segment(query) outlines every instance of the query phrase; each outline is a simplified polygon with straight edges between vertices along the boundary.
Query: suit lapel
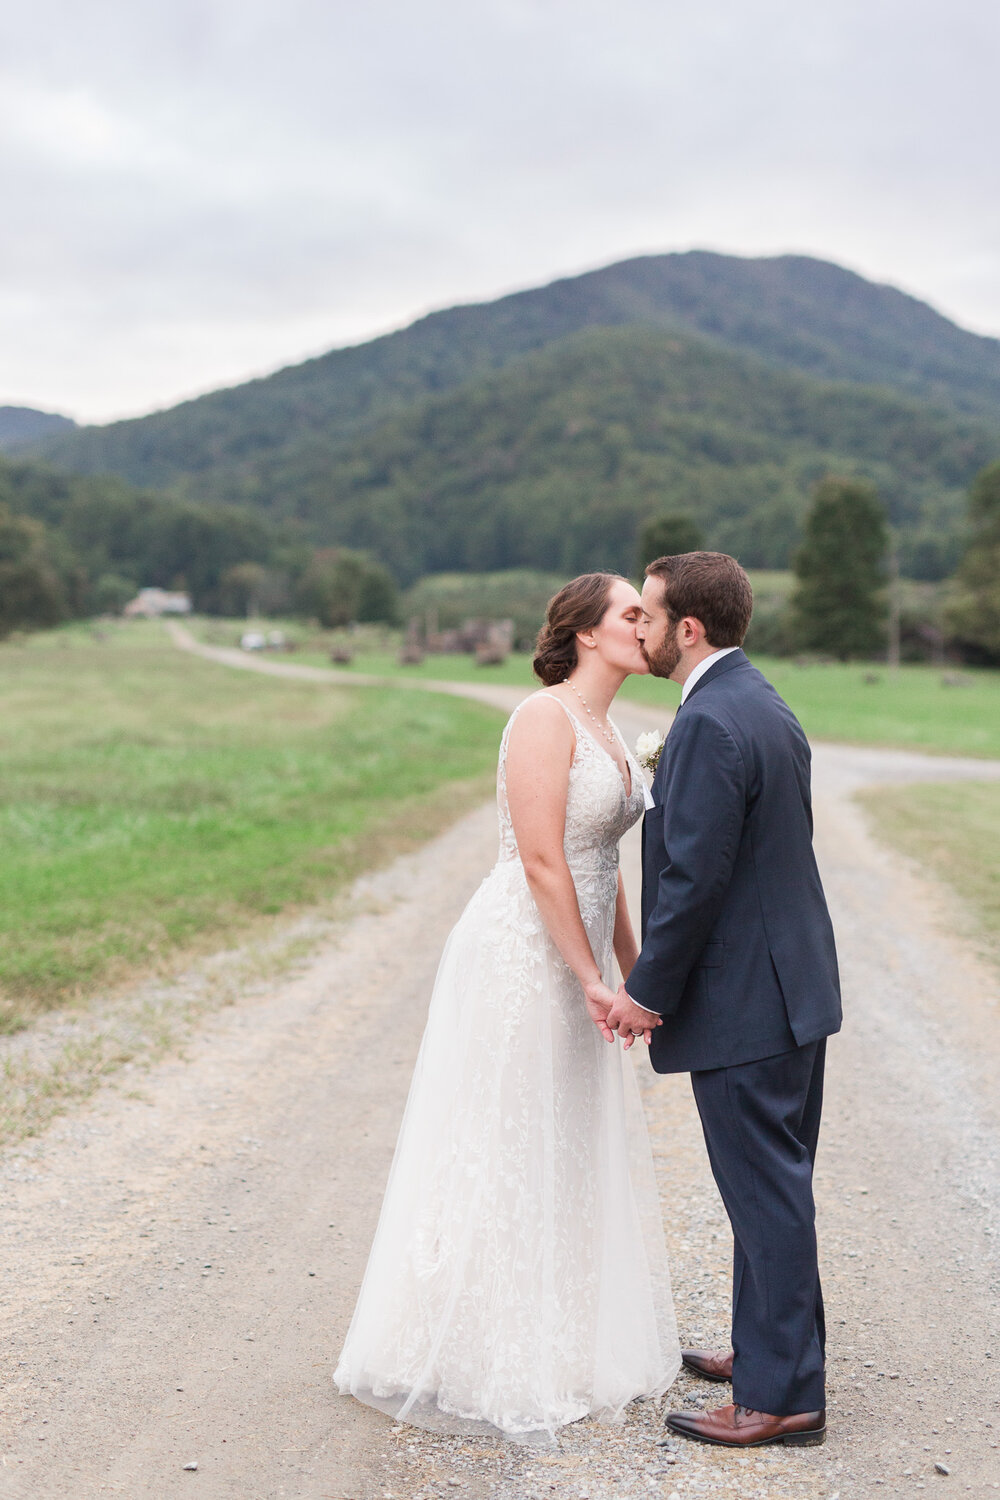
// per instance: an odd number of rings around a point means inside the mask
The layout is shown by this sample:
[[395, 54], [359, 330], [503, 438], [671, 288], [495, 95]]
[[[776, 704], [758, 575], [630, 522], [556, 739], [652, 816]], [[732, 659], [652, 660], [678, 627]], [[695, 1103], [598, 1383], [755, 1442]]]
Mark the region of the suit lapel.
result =
[[[748, 663], [748, 659], [742, 649], [736, 649], [712, 664], [693, 686], [685, 701], [679, 705], [675, 711], [674, 720], [682, 713], [696, 693], [707, 683], [739, 665]], [[652, 780], [651, 793], [658, 804], [662, 801], [661, 790], [665, 767], [665, 759], [668, 752], [669, 730]]]

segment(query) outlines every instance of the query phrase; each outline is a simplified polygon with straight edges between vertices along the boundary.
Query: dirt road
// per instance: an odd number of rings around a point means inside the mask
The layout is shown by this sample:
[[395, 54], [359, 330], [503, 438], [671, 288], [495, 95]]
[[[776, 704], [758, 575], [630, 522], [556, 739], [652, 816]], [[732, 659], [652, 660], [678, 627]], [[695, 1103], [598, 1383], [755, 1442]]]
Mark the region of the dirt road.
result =
[[[1000, 1489], [1000, 1330], [998, 1317], [1000, 992], [996, 977], [956, 935], [964, 920], [949, 894], [872, 841], [850, 796], [857, 786], [903, 778], [1000, 777], [1000, 765], [819, 745], [815, 758], [817, 847], [838, 933], [845, 982], [846, 1030], [833, 1044], [818, 1184], [822, 1251], [830, 1319], [830, 1439], [824, 1449], [733, 1453], [686, 1444], [659, 1449], [660, 1414], [640, 1405], [621, 1429], [578, 1423], [551, 1452], [428, 1437], [334, 1395], [330, 1375], [362, 1272], [442, 939], [496, 854], [493, 808], [477, 810], [429, 846], [357, 886], [354, 916], [294, 974], [266, 984], [202, 1022], [183, 1054], [125, 1076], [2, 1160], [3, 1412], [0, 1428], [0, 1497], [254, 1500], [444, 1496], [613, 1500], [649, 1495], [740, 1500], [952, 1493], [991, 1495]], [[695, 1344], [726, 1339], [728, 1238], [684, 1078], [657, 1079], [638, 1061], [658, 1163], [682, 1335]], [[668, 1404], [717, 1403], [720, 1392], [681, 1377]], [[654, 716], [628, 706], [616, 716], [630, 739]], [[518, 692], [494, 687], [489, 700], [506, 707]], [[638, 875], [634, 835], [624, 865]]]

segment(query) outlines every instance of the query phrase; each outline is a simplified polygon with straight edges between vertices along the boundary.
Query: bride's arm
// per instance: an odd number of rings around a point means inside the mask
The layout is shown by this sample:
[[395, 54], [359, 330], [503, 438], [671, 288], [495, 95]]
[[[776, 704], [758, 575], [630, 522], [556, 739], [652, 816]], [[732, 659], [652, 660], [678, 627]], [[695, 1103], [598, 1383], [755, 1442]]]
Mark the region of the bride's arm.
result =
[[628, 910], [622, 873], [619, 869], [613, 945], [623, 980], [627, 980], [629, 974], [638, 956], [639, 951]]
[[580, 982], [590, 1014], [610, 1042], [615, 1036], [602, 1022], [616, 995], [604, 984], [581, 917], [574, 884], [563, 850], [570, 767], [574, 751], [574, 733], [564, 711], [554, 701], [541, 697], [525, 703], [511, 729], [507, 747], [506, 774], [507, 800], [518, 851], [530, 890], [553, 942]]
[[[613, 945], [623, 980], [622, 990], [639, 953], [627, 906], [622, 873], [619, 869]], [[656, 1012], [645, 1012], [643, 1007], [635, 1006], [636, 1010], [649, 1018], [649, 1024], [642, 1034], [648, 1046], [651, 1040], [651, 1028], [660, 1024], [660, 1019]]]

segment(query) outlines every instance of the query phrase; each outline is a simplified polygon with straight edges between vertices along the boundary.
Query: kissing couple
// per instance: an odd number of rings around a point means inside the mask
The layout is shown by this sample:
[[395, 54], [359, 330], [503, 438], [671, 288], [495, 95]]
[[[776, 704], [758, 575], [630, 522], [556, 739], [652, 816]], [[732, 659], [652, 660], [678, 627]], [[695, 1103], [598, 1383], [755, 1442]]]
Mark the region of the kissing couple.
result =
[[[733, 1403], [712, 1411], [670, 1412], [667, 1427], [686, 1437], [732, 1446], [822, 1443], [825, 1434], [824, 1319], [817, 1259], [812, 1178], [821, 1111], [825, 1038], [840, 1029], [841, 1009], [833, 933], [812, 849], [809, 746], [793, 713], [741, 650], [752, 612], [752, 586], [738, 562], [723, 553], [694, 552], [651, 562], [640, 595], [624, 577], [600, 572], [573, 579], [550, 602], [533, 664], [544, 688], [527, 697], [505, 725], [498, 760], [499, 858], [453, 929], [444, 950], [373, 1246], [335, 1378], [340, 1389], [404, 1422], [447, 1433], [504, 1435], [525, 1442], [551, 1441], [560, 1427], [586, 1417], [617, 1420], [630, 1400], [661, 1396], [684, 1364], [702, 1378], [732, 1383]], [[656, 1181], [628, 1048], [643, 1038], [657, 1073], [690, 1072], [711, 1165], [734, 1235], [731, 1350], [681, 1350], [673, 1310]], [[647, 793], [640, 768], [608, 714], [627, 675], [650, 672], [682, 684], [682, 699]], [[619, 840], [643, 815], [642, 947], [636, 943], [619, 870]]]

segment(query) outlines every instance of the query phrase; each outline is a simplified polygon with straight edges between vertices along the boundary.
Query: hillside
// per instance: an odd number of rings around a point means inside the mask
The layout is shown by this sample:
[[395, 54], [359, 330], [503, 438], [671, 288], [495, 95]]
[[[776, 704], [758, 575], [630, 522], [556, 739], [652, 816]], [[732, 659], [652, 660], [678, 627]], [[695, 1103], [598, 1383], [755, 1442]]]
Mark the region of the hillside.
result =
[[[120, 606], [139, 586], [152, 584], [190, 589], [200, 607], [218, 608], [220, 581], [228, 568], [247, 562], [287, 567], [302, 551], [300, 543], [269, 524], [267, 517], [222, 506], [198, 506], [177, 497], [137, 490], [115, 476], [95, 477], [63, 473], [38, 462], [0, 456], [0, 637], [4, 632], [5, 606], [22, 606], [28, 583], [3, 569], [28, 564], [44, 572], [51, 608], [24, 617], [28, 624], [57, 623], [60, 619]], [[30, 592], [37, 591], [37, 577], [30, 581]]]
[[9, 405], [0, 407], [0, 451], [12, 452], [19, 448], [35, 446], [57, 434], [75, 430], [76, 424], [67, 417], [30, 408]]
[[772, 367], [823, 379], [883, 385], [947, 409], [1000, 424], [1000, 341], [965, 332], [918, 300], [822, 261], [792, 255], [756, 260], [699, 252], [638, 258], [492, 302], [440, 311], [394, 333], [140, 419], [78, 430], [41, 445], [50, 460], [81, 472], [115, 472], [138, 484], [188, 486], [194, 494], [256, 501], [259, 463], [283, 463], [282, 450], [319, 436], [327, 446], [341, 444], [427, 397], [447, 392], [588, 328], [638, 326], [698, 334], [723, 349], [754, 355]]
[[[623, 328], [587, 330], [446, 394], [415, 403], [345, 446], [318, 434], [290, 443], [254, 464], [252, 501], [273, 519], [298, 523], [313, 539], [372, 549], [405, 583], [425, 572], [530, 567], [569, 572], [601, 565], [629, 569], [638, 527], [648, 516], [676, 507], [693, 511], [703, 523], [710, 544], [737, 553], [750, 567], [786, 566], [813, 483], [830, 470], [874, 479], [905, 538], [904, 565], [924, 556], [923, 572], [939, 573], [953, 562], [965, 488], [975, 471], [1000, 453], [1000, 435], [982, 422], [945, 413], [888, 390], [819, 381], [667, 331]], [[939, 565], [925, 563], [937, 548]], [[219, 498], [240, 498], [236, 488]]]

